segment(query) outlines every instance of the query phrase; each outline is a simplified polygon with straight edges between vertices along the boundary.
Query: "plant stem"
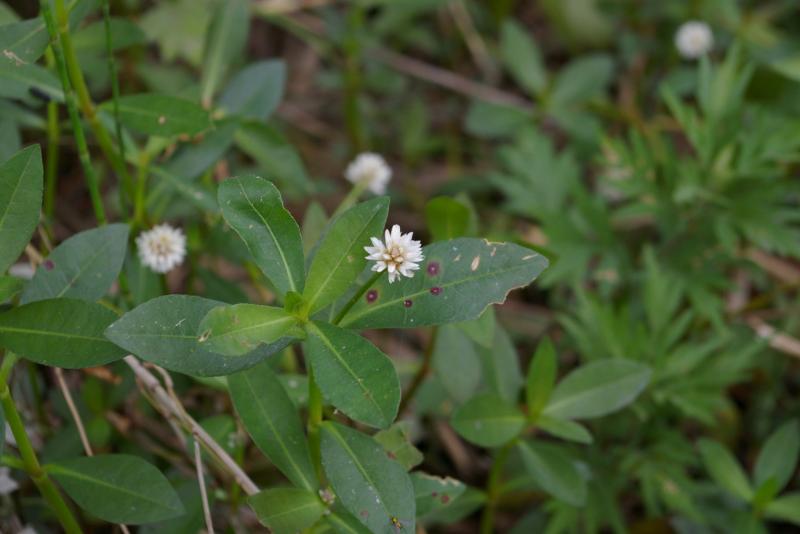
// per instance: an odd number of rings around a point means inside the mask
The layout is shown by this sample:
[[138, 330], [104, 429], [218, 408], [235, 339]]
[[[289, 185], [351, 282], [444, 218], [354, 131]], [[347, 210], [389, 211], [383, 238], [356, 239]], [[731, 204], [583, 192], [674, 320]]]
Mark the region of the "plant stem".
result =
[[[115, 149], [111, 137], [106, 129], [100, 121], [83, 76], [74, 48], [69, 31], [69, 15], [63, 0], [54, 0], [55, 9], [58, 20], [58, 34], [63, 44], [64, 61], [76, 93], [81, 112], [86, 119], [104, 155], [114, 170], [121, 178], [124, 185], [131, 184], [131, 179], [125, 164], [125, 161]], [[47, 11], [50, 12], [49, 2], [40, 1], [43, 14], [47, 3]], [[51, 31], [51, 41], [56, 39]]]
[[338, 313], [332, 322], [334, 325], [338, 325], [347, 313], [355, 304], [378, 279], [384, 272], [374, 272], [370, 278], [360, 287]]
[[[56, 27], [56, 23], [48, 0], [40, 0], [40, 7], [50, 36], [52, 48], [57, 69], [64, 92], [64, 96], [71, 122], [81, 164], [83, 168], [97, 222], [102, 225], [106, 223], [105, 213], [100, 194], [97, 177], [92, 166], [85, 136], [78, 113], [74, 94], [67, 70], [64, 49], [62, 49], [62, 37], [69, 34], [67, 29], [62, 28], [61, 37]], [[56, 0], [56, 7], [60, 5], [66, 19], [66, 11], [63, 6], [63, 0]], [[68, 28], [68, 20], [64, 20], [64, 27]]]
[[365, 192], [369, 184], [366, 180], [354, 184], [350, 191], [348, 193], [342, 200], [334, 212], [331, 216], [331, 219], [337, 216], [355, 204], [363, 193]]
[[145, 148], [140, 154], [140, 158], [138, 168], [136, 186], [136, 192], [134, 204], [134, 216], [133, 220], [137, 227], [143, 227], [146, 221], [146, 198], [147, 184], [150, 167], [150, 161], [151, 157], [149, 149]]
[[[110, 13], [110, 0], [102, 0], [102, 7], [104, 23], [106, 51], [108, 62], [108, 69], [112, 87], [113, 109], [117, 144], [119, 151], [119, 155], [124, 167], [125, 157], [125, 147], [122, 132], [121, 123], [119, 119], [119, 83], [116, 63], [113, 52], [112, 36], [110, 22], [111, 18]], [[126, 193], [129, 193], [130, 183], [124, 183], [119, 187], [120, 199], [120, 209], [125, 209], [127, 197]], [[127, 173], [121, 176], [125, 180]]]
[[494, 531], [494, 519], [497, 502], [500, 495], [500, 487], [502, 472], [511, 450], [518, 440], [514, 439], [499, 449], [492, 463], [487, 482], [487, 501], [481, 519], [481, 534], [492, 534]]
[[10, 392], [7, 382], [8, 377], [17, 359], [15, 355], [8, 353], [5, 358], [0, 369], [0, 401], [7, 422], [15, 439], [24, 469], [31, 478], [59, 520], [65, 532], [69, 534], [82, 533], [81, 528], [55, 485], [41, 466], [35, 451], [27, 435], [24, 425]]
[[323, 402], [321, 392], [314, 379], [313, 372], [310, 367], [308, 370], [308, 386], [309, 390], [308, 403], [308, 416], [307, 427], [311, 456], [319, 479], [323, 480], [323, 472], [321, 460], [321, 448], [319, 431], [319, 427], [323, 419]]
[[344, 78], [345, 88], [345, 120], [352, 147], [355, 153], [362, 152], [366, 147], [366, 140], [359, 105], [361, 89], [361, 47], [360, 42], [364, 19], [364, 9], [361, 5], [353, 4], [350, 9], [348, 16], [348, 33], [344, 43], [345, 65]]
[[[52, 220], [54, 214], [55, 202], [55, 195], [57, 187], [57, 179], [60, 131], [58, 116], [58, 103], [54, 100], [50, 100], [47, 104], [47, 148], [45, 166], [45, 188], [44, 209], [45, 215], [48, 221]], [[55, 67], [55, 61], [52, 50], [48, 49], [45, 55], [48, 67]]]
[[408, 406], [418, 391], [430, 371], [433, 352], [435, 348], [436, 340], [438, 336], [438, 327], [434, 326], [431, 330], [431, 336], [424, 352], [423, 356], [423, 360], [400, 403], [398, 414], [402, 415], [404, 411]]

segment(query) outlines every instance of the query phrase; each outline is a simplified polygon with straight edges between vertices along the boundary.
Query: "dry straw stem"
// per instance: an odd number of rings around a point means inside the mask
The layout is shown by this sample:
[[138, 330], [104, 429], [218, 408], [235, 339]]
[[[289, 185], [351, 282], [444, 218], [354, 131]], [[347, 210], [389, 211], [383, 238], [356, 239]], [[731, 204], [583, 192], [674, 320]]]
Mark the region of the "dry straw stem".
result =
[[143, 366], [136, 357], [129, 355], [123, 359], [133, 371], [141, 386], [146, 389], [150, 399], [162, 413], [181, 426], [189, 433], [193, 435], [207, 451], [215, 457], [226, 472], [228, 472], [248, 495], [255, 495], [259, 490], [255, 484], [233, 459], [183, 408], [165, 389], [154, 375]]
[[770, 347], [793, 357], [800, 358], [800, 340], [789, 335], [779, 331], [758, 317], [750, 315], [747, 319], [748, 324], [756, 333], [760, 337], [768, 341]]

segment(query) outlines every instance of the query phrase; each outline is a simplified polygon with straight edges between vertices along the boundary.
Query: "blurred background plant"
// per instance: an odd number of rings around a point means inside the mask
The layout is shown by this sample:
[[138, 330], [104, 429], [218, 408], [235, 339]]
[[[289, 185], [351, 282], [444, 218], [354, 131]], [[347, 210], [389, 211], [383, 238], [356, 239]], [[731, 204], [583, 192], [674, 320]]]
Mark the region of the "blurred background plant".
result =
[[[180, 225], [187, 235], [187, 261], [163, 278], [148, 270], [129, 252], [124, 269], [127, 296], [112, 303], [123, 311], [165, 293], [191, 293], [229, 303], [274, 300], [274, 291], [221, 219], [216, 201], [216, 185], [228, 176], [259, 174], [277, 183], [309, 247], [338, 206], [368, 192], [349, 188], [344, 168], [361, 151], [380, 152], [391, 166], [392, 219], [428, 242], [478, 234], [531, 246], [552, 260], [537, 284], [474, 323], [420, 330], [368, 335], [393, 358], [407, 390], [401, 424], [377, 438], [387, 449], [431, 473], [465, 482], [448, 506], [422, 503], [421, 528], [431, 532], [766, 532], [800, 525], [800, 489], [797, 484], [800, 330], [796, 293], [800, 277], [800, 219], [797, 170], [800, 153], [800, 18], [796, 1], [682, 0], [654, 2], [467, 0], [232, 0], [68, 1], [58, 28], [72, 37], [63, 50], [76, 95], [65, 94], [36, 2], [0, 2], [0, 161], [33, 142], [45, 146], [45, 201], [38, 250], [94, 225], [99, 214], [132, 224], [133, 234], [168, 220]], [[81, 387], [77, 403], [95, 449], [135, 452], [156, 459], [167, 470], [190, 514], [142, 531], [195, 532], [203, 525], [199, 490], [165, 421], [135, 394], [133, 374], [118, 364], [68, 377]], [[574, 366], [610, 378], [585, 394], [603, 409], [546, 408], [549, 396], [529, 393], [526, 414], [538, 432], [533, 446], [473, 434], [463, 421], [491, 409], [516, 410], [532, 353], [562, 375], [550, 403], [581, 387]], [[175, 374], [174, 391], [208, 431], [266, 487], [280, 475], [264, 461], [257, 461], [218, 381]], [[62, 458], [81, 451], [79, 435], [49, 372], [29, 366], [30, 376], [12, 382], [46, 460]], [[255, 528], [235, 487], [217, 486], [210, 495], [218, 528], [241, 532]], [[49, 519], [24, 485], [4, 497], [3, 528], [14, 532], [20, 516], [43, 527]], [[679, 46], [676, 33], [688, 21], [702, 21], [712, 37], [692, 55]], [[299, 407], [307, 402], [290, 385], [304, 379], [288, 358], [278, 362], [282, 379]], [[97, 176], [101, 212], [90, 196], [92, 173]], [[73, 99], [80, 117], [68, 121], [64, 101]], [[91, 162], [76, 135], [82, 122]], [[157, 93], [163, 100], [136, 101], [139, 93]], [[538, 370], [527, 381], [547, 390]], [[179, 121], [195, 113], [201, 128]], [[153, 125], [147, 113], [166, 117]]]

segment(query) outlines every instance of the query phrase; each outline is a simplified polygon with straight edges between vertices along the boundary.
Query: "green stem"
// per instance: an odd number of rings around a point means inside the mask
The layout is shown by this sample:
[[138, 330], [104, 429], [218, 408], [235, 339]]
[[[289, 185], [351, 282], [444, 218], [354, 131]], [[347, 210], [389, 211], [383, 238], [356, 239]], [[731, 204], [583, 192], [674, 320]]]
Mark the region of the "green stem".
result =
[[401, 416], [415, 396], [431, 369], [432, 356], [435, 348], [436, 340], [438, 336], [438, 327], [434, 326], [431, 330], [431, 336], [425, 350], [422, 363], [415, 374], [405, 394], [402, 399], [397, 413]]
[[321, 447], [319, 429], [323, 419], [323, 402], [321, 392], [315, 381], [312, 370], [308, 368], [308, 386], [309, 390], [308, 399], [308, 414], [307, 429], [311, 456], [319, 479], [323, 480], [324, 473], [322, 468], [321, 455]]
[[369, 185], [368, 181], [364, 180], [354, 184], [350, 191], [348, 193], [342, 200], [331, 217], [332, 219], [348, 209], [356, 203], [364, 192], [365, 192]]
[[0, 369], [0, 401], [7, 422], [15, 439], [23, 467], [30, 477], [59, 520], [65, 532], [69, 534], [82, 533], [81, 528], [55, 485], [42, 468], [35, 451], [27, 435], [24, 424], [20, 416], [7, 384], [7, 379], [18, 357], [12, 354], [7, 354]]
[[[69, 15], [63, 0], [54, 0], [55, 7], [58, 20], [58, 35], [63, 45], [63, 57], [68, 73], [68, 78], [72, 82], [82, 114], [86, 118], [93, 133], [104, 155], [116, 173], [121, 177], [123, 184], [131, 184], [131, 179], [126, 166], [125, 161], [115, 149], [110, 135], [100, 120], [84, 79], [74, 48], [69, 31]], [[45, 9], [44, 5], [47, 4], [47, 12], [50, 12], [49, 2], [39, 1], [44, 15]], [[56, 39], [51, 31], [51, 41]], [[50, 25], [48, 21], [48, 31]]]
[[146, 148], [141, 153], [138, 168], [136, 186], [136, 191], [134, 207], [134, 222], [140, 228], [144, 226], [146, 217], [146, 200], [147, 184], [150, 168], [151, 152]]
[[344, 78], [345, 100], [345, 120], [352, 147], [356, 153], [364, 151], [367, 145], [359, 105], [360, 95], [362, 87], [361, 78], [361, 50], [360, 41], [364, 20], [364, 7], [357, 5], [353, 5], [350, 10], [348, 18], [348, 35], [344, 43], [345, 63]]
[[[104, 23], [106, 52], [108, 61], [108, 69], [112, 87], [113, 110], [116, 133], [116, 138], [120, 159], [124, 165], [125, 159], [125, 148], [119, 116], [119, 83], [116, 63], [113, 52], [112, 38], [110, 22], [110, 0], [102, 0], [102, 7]], [[120, 199], [120, 208], [124, 210], [127, 203], [127, 197], [126, 193], [130, 193], [130, 183], [124, 183], [119, 187]], [[123, 180], [127, 176], [127, 172], [123, 177]]]
[[65, 21], [60, 34], [57, 29], [55, 20], [48, 0], [40, 0], [40, 6], [50, 37], [56, 65], [63, 89], [66, 102], [81, 163], [89, 190], [96, 219], [98, 223], [102, 225], [106, 223], [105, 213], [100, 194], [97, 177], [92, 166], [85, 136], [76, 105], [75, 97], [67, 69], [62, 41], [64, 35], [68, 35], [68, 22], [66, 12], [63, 5], [63, 0], [56, 0], [56, 6], [64, 12]]
[[366, 293], [367, 289], [373, 285], [384, 272], [374, 272], [370, 278], [360, 287], [338, 313], [332, 322], [334, 325], [338, 325], [344, 317], [361, 297]]
[[[57, 179], [59, 148], [60, 130], [58, 116], [58, 103], [54, 100], [50, 100], [47, 105], [47, 157], [45, 163], [45, 188], [44, 209], [45, 215], [48, 221], [52, 220], [54, 214], [55, 202], [55, 195], [57, 187]], [[55, 68], [55, 60], [51, 49], [47, 49], [45, 56], [48, 67]]]
[[494, 531], [494, 519], [497, 502], [501, 493], [501, 479], [502, 473], [511, 450], [518, 440], [514, 439], [499, 449], [493, 461], [489, 474], [487, 484], [487, 499], [481, 519], [481, 534], [492, 534]]

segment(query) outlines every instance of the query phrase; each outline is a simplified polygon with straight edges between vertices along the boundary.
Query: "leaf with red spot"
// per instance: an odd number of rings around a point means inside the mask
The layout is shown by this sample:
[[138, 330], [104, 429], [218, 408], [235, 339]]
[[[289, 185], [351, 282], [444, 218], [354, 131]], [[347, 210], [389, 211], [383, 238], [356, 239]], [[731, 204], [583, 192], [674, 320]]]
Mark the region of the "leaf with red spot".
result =
[[474, 320], [492, 303], [503, 303], [511, 290], [530, 284], [548, 265], [547, 259], [530, 249], [509, 243], [492, 243], [477, 238], [461, 238], [449, 241], [440, 242], [424, 247], [424, 263], [413, 278], [403, 278], [390, 285], [387, 276], [381, 276], [368, 290], [366, 295], [376, 297], [360, 299], [343, 317], [340, 324], [349, 328], [405, 328]]

